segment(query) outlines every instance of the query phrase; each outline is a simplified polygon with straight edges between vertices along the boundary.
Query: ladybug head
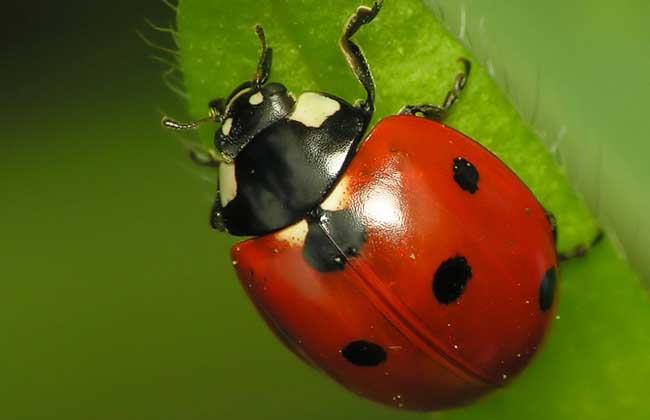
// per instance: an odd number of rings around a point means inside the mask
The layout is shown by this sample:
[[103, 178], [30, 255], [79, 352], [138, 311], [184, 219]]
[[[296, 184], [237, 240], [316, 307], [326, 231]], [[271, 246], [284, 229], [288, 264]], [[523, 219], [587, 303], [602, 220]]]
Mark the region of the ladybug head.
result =
[[236, 87], [228, 97], [212, 100], [209, 104], [209, 117], [188, 123], [181, 123], [167, 117], [163, 118], [162, 123], [165, 127], [178, 130], [195, 129], [202, 123], [211, 122], [221, 123], [221, 128], [215, 133], [214, 142], [217, 150], [222, 155], [218, 157], [218, 161], [232, 162], [243, 148], [261, 131], [276, 122], [286, 117], [294, 107], [295, 101], [282, 84], [276, 83], [266, 84], [270, 75], [272, 56], [272, 49], [267, 47], [264, 31], [261, 26], [257, 25], [255, 30], [261, 42], [262, 49], [256, 73], [252, 81], [247, 81]]
[[[216, 147], [226, 159], [233, 160], [242, 149], [262, 130], [287, 116], [293, 108], [295, 101], [287, 91], [286, 87], [278, 83], [263, 84], [268, 76], [268, 72], [261, 78], [251, 82], [246, 82], [236, 88], [226, 100], [215, 100], [210, 103], [211, 112], [217, 114], [222, 126], [215, 134], [214, 142]], [[269, 68], [270, 66], [270, 48], [269, 51]]]
[[276, 83], [265, 84], [270, 75], [272, 56], [272, 49], [267, 47], [264, 31], [258, 24], [255, 29], [261, 43], [262, 50], [254, 79], [243, 83], [234, 89], [227, 99], [217, 99], [209, 102], [210, 115], [213, 120], [221, 123], [221, 128], [216, 131], [214, 139], [215, 146], [225, 160], [230, 161], [234, 160], [238, 153], [261, 131], [279, 120], [284, 118], [291, 112], [295, 101], [282, 84]]

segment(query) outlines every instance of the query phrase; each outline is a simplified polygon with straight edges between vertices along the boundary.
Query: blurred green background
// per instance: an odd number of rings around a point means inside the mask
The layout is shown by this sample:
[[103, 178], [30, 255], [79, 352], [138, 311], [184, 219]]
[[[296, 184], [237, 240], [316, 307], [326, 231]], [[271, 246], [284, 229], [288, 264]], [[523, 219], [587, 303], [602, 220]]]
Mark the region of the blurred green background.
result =
[[[181, 419], [270, 418], [299, 419], [423, 417], [385, 409], [355, 397], [300, 363], [279, 345], [257, 317], [235, 278], [226, 255], [232, 240], [209, 229], [207, 216], [214, 193], [213, 173], [191, 165], [182, 147], [157, 124], [163, 111], [181, 117], [187, 115], [182, 101], [165, 87], [160, 76], [164, 67], [149, 57], [156, 52], [135, 35], [137, 29], [158, 44], [172, 44], [147, 27], [144, 18], [166, 26], [173, 22], [173, 12], [158, 0], [41, 2], [3, 2], [3, 64], [0, 68], [2, 132], [0, 143], [0, 227], [0, 419]], [[583, 124], [603, 138], [603, 132], [619, 136], [605, 139], [612, 147], [603, 150], [625, 169], [624, 208], [637, 215], [648, 200], [648, 171], [641, 165], [648, 150], [648, 119], [643, 116], [647, 94], [648, 35], [641, 18], [650, 16], [644, 3], [627, 1], [623, 8], [604, 1], [574, 3], [583, 6], [564, 10], [558, 0], [528, 7], [474, 0], [467, 9], [486, 16], [487, 30], [522, 62], [554, 59], [552, 45], [570, 45], [562, 56], [586, 57], [602, 66], [566, 67], [553, 63], [539, 69], [549, 80], [563, 81], [565, 72], [580, 81], [548, 92], [532, 84], [541, 97], [563, 100], [575, 113], [570, 133], [576, 136]], [[640, 268], [645, 264], [647, 235], [631, 248]], [[527, 38], [537, 43], [532, 51], [522, 48]], [[613, 205], [623, 202], [614, 196], [606, 198]], [[618, 186], [619, 166], [611, 170]], [[586, 168], [577, 173], [604, 173]]]

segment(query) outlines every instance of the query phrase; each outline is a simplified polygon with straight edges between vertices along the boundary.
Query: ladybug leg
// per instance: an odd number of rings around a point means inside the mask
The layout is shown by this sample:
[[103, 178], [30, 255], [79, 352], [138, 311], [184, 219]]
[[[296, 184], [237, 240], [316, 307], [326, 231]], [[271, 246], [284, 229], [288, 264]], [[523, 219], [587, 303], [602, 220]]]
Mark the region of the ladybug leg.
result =
[[360, 27], [372, 21], [378, 13], [382, 5], [382, 1], [374, 3], [372, 7], [363, 6], [359, 7], [353, 15], [348, 20], [344, 28], [343, 34], [340, 39], [340, 47], [345, 58], [358, 81], [360, 82], [366, 91], [367, 97], [365, 101], [361, 103], [361, 108], [370, 114], [374, 111], [375, 89], [373, 77], [366, 60], [358, 45], [357, 45], [349, 39], [358, 31]]
[[464, 65], [464, 70], [457, 75], [454, 82], [453, 88], [448, 92], [442, 105], [432, 105], [428, 104], [414, 105], [408, 105], [404, 107], [399, 111], [399, 115], [416, 115], [420, 114], [425, 118], [440, 122], [444, 120], [450, 109], [459, 97], [461, 92], [465, 87], [470, 74], [471, 66], [470, 61], [464, 58], [460, 58], [459, 61]]
[[[583, 244], [576, 247], [572, 250], [568, 252], [557, 253], [559, 263], [561, 262], [585, 256], [590, 249], [596, 245], [603, 239], [604, 235], [603, 231], [599, 231], [592, 241], [587, 244]], [[554, 243], [557, 247], [557, 239], [558, 235], [557, 230], [557, 224], [555, 216], [547, 210], [545, 210], [546, 216], [548, 220], [551, 227], [551, 232], [553, 237]]]
[[406, 115], [415, 116], [419, 114], [428, 119], [440, 122], [443, 120], [446, 115], [446, 111], [442, 107], [433, 105], [424, 104], [420, 105], [406, 105], [399, 111], [398, 115]]
[[591, 248], [601, 242], [604, 237], [604, 233], [600, 230], [590, 243], [577, 246], [572, 250], [568, 252], [558, 253], [558, 261], [562, 262], [565, 261], [585, 256]]
[[220, 163], [224, 161], [219, 152], [212, 148], [208, 149], [203, 149], [202, 147], [195, 144], [192, 144], [189, 148], [189, 155], [191, 160], [196, 164], [201, 166], [212, 167], [218, 167]]
[[211, 167], [217, 168], [220, 163], [224, 161], [224, 159], [218, 151], [212, 148], [206, 148], [197, 142], [188, 140], [180, 137], [181, 144], [187, 149], [190, 159], [196, 164], [200, 166]]
[[220, 193], [221, 192], [217, 191], [216, 199], [212, 207], [210, 215], [210, 224], [212, 228], [221, 232], [226, 232], [225, 223], [223, 219], [223, 213], [222, 215], [223, 208], [221, 204]]

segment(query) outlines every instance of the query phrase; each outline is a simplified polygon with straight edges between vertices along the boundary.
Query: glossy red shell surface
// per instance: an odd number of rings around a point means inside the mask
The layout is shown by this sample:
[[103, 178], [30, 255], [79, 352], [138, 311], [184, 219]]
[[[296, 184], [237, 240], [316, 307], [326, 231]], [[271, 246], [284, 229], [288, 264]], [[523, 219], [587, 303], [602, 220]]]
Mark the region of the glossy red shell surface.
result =
[[[349, 209], [363, 221], [367, 237], [357, 256], [347, 259], [343, 270], [319, 273], [302, 258], [307, 222], [301, 222], [282, 231], [236, 244], [231, 256], [242, 285], [267, 323], [292, 351], [354, 392], [384, 404], [416, 410], [436, 410], [465, 404], [509, 381], [526, 366], [539, 347], [554, 313], [554, 303], [549, 310], [540, 309], [540, 285], [547, 271], [558, 269], [552, 230], [544, 210], [527, 187], [493, 154], [462, 134], [439, 123], [416, 117], [397, 116], [384, 119], [374, 128], [322, 206], [330, 210]], [[471, 267], [471, 277], [459, 298], [448, 304], [439, 302], [432, 291], [433, 277], [442, 262], [456, 256], [463, 256]], [[386, 351], [386, 359], [375, 366], [356, 366], [342, 356], [342, 348], [357, 339], [379, 344]], [[472, 163], [479, 173], [478, 191], [471, 193], [459, 187], [453, 176], [452, 165], [458, 156]]]

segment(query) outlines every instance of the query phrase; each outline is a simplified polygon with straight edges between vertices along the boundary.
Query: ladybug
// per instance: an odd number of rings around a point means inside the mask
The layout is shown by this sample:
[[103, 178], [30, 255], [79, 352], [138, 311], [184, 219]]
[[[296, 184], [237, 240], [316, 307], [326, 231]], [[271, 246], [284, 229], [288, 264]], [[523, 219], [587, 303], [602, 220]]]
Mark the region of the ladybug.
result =
[[219, 192], [211, 213], [211, 227], [234, 235], [251, 237], [231, 248], [232, 264], [252, 303], [279, 339], [296, 355], [357, 394], [385, 405], [414, 410], [438, 410], [462, 405], [506, 384], [523, 370], [537, 352], [554, 316], [558, 267], [555, 222], [523, 182], [492, 153], [468, 137], [442, 123], [468, 81], [471, 65], [466, 59], [442, 105], [408, 105], [396, 115], [383, 119], [365, 136], [374, 110], [375, 88], [371, 71], [361, 50], [350, 38], [379, 13], [380, 2], [371, 7], [360, 6], [346, 24], [339, 45], [353, 73], [366, 92], [366, 98], [353, 105], [329, 93], [305, 92], [295, 98], [282, 83], [269, 83], [272, 52], [259, 25], [255, 29], [263, 47], [254, 79], [237, 86], [227, 98], [210, 101], [208, 118], [186, 124], [165, 117], [162, 124], [171, 129], [192, 129], [207, 121], [221, 124], [214, 137], [215, 149], [193, 155], [195, 160], [219, 167]]

